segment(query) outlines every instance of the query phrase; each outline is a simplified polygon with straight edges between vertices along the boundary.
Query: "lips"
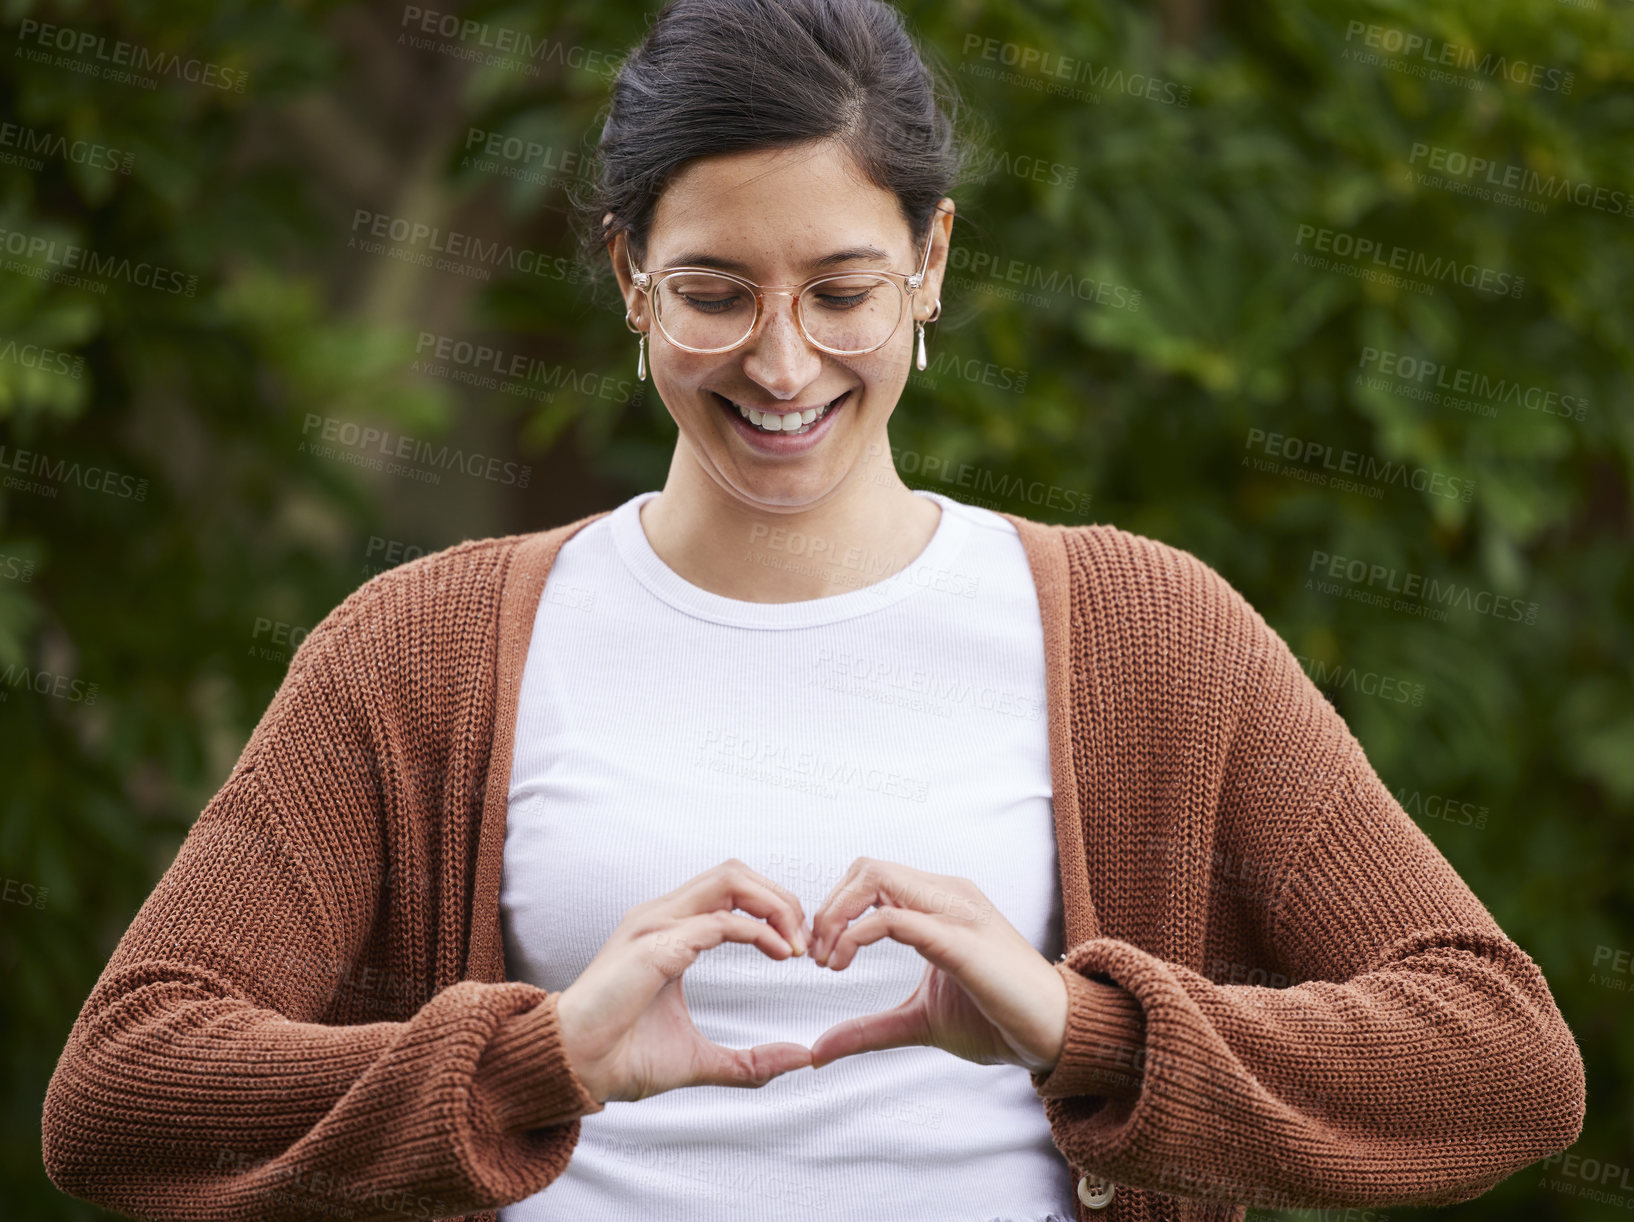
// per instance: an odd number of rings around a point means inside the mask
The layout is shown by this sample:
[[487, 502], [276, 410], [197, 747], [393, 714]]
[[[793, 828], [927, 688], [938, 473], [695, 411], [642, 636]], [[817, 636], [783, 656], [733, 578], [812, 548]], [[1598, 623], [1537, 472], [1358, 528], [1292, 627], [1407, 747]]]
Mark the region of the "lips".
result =
[[811, 430], [833, 409], [841, 404], [849, 394], [849, 390], [818, 407], [757, 409], [740, 404], [716, 392], [712, 392], [725, 409], [735, 412], [759, 432], [768, 436], [799, 435]]

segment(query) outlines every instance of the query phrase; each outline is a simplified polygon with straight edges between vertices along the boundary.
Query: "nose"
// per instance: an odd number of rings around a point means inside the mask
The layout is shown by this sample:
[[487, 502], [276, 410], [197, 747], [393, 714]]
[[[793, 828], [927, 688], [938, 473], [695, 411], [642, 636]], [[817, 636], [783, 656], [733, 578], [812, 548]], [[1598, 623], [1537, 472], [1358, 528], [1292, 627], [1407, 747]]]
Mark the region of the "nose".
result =
[[820, 375], [822, 368], [822, 355], [806, 341], [794, 318], [794, 301], [791, 293], [768, 294], [759, 328], [745, 344], [742, 368], [748, 376], [780, 400], [793, 399]]

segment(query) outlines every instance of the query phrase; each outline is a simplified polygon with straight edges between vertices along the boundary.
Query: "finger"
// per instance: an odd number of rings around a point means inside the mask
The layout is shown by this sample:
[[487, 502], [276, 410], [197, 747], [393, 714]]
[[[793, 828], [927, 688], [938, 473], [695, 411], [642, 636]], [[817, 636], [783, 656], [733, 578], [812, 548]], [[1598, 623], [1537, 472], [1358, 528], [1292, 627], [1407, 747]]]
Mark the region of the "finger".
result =
[[691, 914], [726, 908], [739, 909], [771, 922], [789, 943], [801, 953], [806, 949], [805, 918], [798, 898], [786, 889], [762, 876], [733, 858], [717, 870], [705, 872], [681, 891], [670, 910]]
[[822, 965], [834, 971], [842, 970], [854, 958], [858, 948], [888, 938], [914, 948], [930, 963], [957, 979], [965, 956], [956, 953], [948, 926], [937, 916], [905, 908], [883, 908], [841, 930]]
[[927, 884], [940, 883], [935, 891], [945, 894], [956, 881], [927, 873], [899, 863], [860, 857], [825, 901], [813, 921], [813, 954], [819, 958], [833, 946], [838, 934], [855, 918], [872, 906], [880, 907], [922, 908], [932, 888]]
[[781, 1042], [757, 1045], [748, 1049], [732, 1049], [702, 1040], [695, 1062], [695, 1071], [691, 1084], [755, 1088], [782, 1074], [811, 1065], [811, 1049], [798, 1044]]
[[792, 948], [774, 928], [762, 921], [722, 909], [717, 909], [683, 918], [643, 936], [647, 963], [667, 978], [676, 979], [694, 962], [700, 953], [729, 941], [755, 945], [771, 958], [782, 959], [794, 956]]
[[814, 929], [817, 920], [829, 907], [838, 896], [849, 891], [853, 881], [864, 867], [873, 860], [869, 858], [860, 856], [855, 858], [840, 879], [835, 884], [818, 908], [813, 923]]
[[746, 878], [779, 896], [793, 909], [796, 915], [803, 924], [804, 914], [798, 896], [788, 888], [750, 867], [739, 859], [731, 858], [722, 865], [736, 876]]
[[915, 1004], [915, 998], [911, 997], [894, 1008], [879, 1013], [846, 1020], [825, 1031], [810, 1048], [811, 1066], [816, 1069], [837, 1060], [860, 1052], [930, 1044], [930, 1038], [923, 1007]]
[[[983, 952], [984, 943], [965, 922], [903, 908], [886, 908], [870, 915], [845, 929], [828, 955], [826, 967], [840, 971], [855, 957], [856, 949], [886, 937], [915, 949], [931, 966], [942, 971], [962, 988], [982, 1017], [1002, 1033], [1024, 1033], [1036, 1031], [1039, 1020], [1031, 987], [1024, 984], [1033, 970], [1008, 950]], [[1035, 949], [1026, 953], [1038, 957]]]
[[877, 863], [875, 859], [861, 856], [855, 858], [845, 873], [822, 902], [812, 920], [812, 951], [815, 959], [833, 940], [835, 932], [874, 902], [871, 895], [857, 904], [857, 897], [871, 889], [867, 877], [869, 870], [877, 865], [886, 866], [894, 863]]

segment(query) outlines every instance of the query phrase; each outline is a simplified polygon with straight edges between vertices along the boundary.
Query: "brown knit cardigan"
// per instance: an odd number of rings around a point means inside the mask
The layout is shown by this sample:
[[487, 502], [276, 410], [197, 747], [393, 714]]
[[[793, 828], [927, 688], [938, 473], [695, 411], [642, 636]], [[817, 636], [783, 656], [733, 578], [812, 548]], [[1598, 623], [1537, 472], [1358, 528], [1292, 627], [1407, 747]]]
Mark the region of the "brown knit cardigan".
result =
[[[1039, 596], [1047, 666], [1048, 721], [1070, 1008], [1064, 1053], [1051, 1073], [1031, 1075], [1056, 1144], [1081, 1187], [1113, 1186], [1109, 1207], [1077, 1206], [1079, 1219], [1243, 1219], [1246, 1208], [1461, 1202], [1577, 1140], [1586, 1107], [1582, 1056], [1542, 976], [1383, 785], [1347, 726], [1267, 622], [1214, 570], [1187, 552], [1109, 525], [1053, 526], [1006, 514], [1021, 534]], [[63, 1192], [153, 1219], [495, 1217], [493, 1209], [544, 1189], [568, 1165], [584, 1115], [598, 1110], [562, 1054], [554, 995], [506, 977], [497, 902], [518, 691], [538, 601], [557, 548], [600, 513], [542, 532], [467, 542], [373, 577], [310, 632], [233, 769], [130, 924], [73, 1025], [43, 1101], [45, 1169]]]

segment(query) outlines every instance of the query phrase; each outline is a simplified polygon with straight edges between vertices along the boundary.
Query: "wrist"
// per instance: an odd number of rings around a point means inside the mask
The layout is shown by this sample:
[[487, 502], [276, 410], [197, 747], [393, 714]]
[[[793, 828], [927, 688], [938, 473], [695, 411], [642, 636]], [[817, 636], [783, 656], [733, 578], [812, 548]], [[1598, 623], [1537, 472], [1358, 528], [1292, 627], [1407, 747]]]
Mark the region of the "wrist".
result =
[[1093, 1094], [1133, 1099], [1143, 1088], [1146, 1036], [1145, 1010], [1137, 997], [1104, 973], [1076, 971], [1062, 962], [1054, 967], [1068, 990], [1070, 1002], [1063, 1047], [1058, 1061], [1050, 1071], [1034, 1075], [1035, 1089], [1045, 1098]]
[[1037, 1052], [1030, 1055], [1023, 1050], [1017, 1062], [1031, 1073], [1050, 1074], [1064, 1052], [1067, 1028], [1070, 1016], [1071, 997], [1066, 981], [1054, 966], [1041, 959], [1047, 970], [1040, 974], [1040, 1000], [1036, 1008], [1043, 1017], [1041, 1028], [1043, 1032]]
[[594, 1073], [580, 1041], [580, 1017], [571, 987], [557, 995], [556, 1004], [559, 1037], [564, 1056], [571, 1071], [582, 1087], [598, 1104], [604, 1106], [608, 1095]]

